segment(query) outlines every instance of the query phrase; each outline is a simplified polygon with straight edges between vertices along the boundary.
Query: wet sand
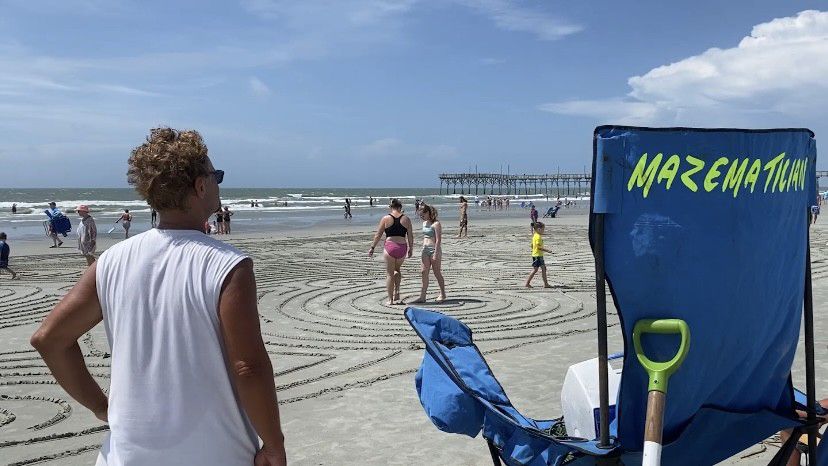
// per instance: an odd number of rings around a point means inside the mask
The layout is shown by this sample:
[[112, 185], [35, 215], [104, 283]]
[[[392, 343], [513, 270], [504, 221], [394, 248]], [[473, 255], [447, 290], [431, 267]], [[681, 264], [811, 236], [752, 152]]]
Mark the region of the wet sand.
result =
[[[383, 259], [365, 257], [373, 231], [362, 228], [343, 228], [336, 231], [309, 231], [269, 235], [234, 235], [226, 239], [255, 258], [263, 334], [274, 365], [290, 464], [312, 465], [372, 464], [431, 465], [490, 465], [486, 444], [482, 440], [439, 432], [425, 416], [414, 391], [414, 375], [422, 356], [422, 345], [403, 317], [403, 306], [386, 306]], [[472, 216], [469, 239], [455, 240], [456, 222], [448, 220], [444, 250], [444, 264], [449, 300], [424, 306], [459, 317], [473, 329], [476, 340], [516, 407], [533, 418], [560, 417], [560, 391], [567, 366], [596, 356], [594, 271], [586, 235], [587, 217], [580, 208], [548, 222], [546, 243], [554, 252], [546, 257], [553, 289], [542, 289], [540, 277], [535, 278], [536, 289], [526, 290], [522, 285], [531, 268], [528, 220], [490, 218], [481, 223]], [[28, 344], [29, 335], [85, 269], [85, 260], [72, 249], [48, 249], [46, 240], [36, 243], [11, 243], [12, 265], [24, 278], [14, 282], [0, 275], [0, 460], [4, 464], [93, 464], [105, 427], [57, 386], [45, 365]], [[817, 387], [828, 387], [828, 322], [826, 318], [828, 234], [821, 223], [813, 231]], [[102, 387], [108, 385], [109, 355], [104, 332], [99, 325], [80, 342], [89, 368]], [[725, 464], [766, 464], [779, 447], [771, 438], [728, 460]], [[414, 300], [419, 292], [419, 260], [417, 254], [403, 266], [403, 300]], [[609, 315], [610, 352], [623, 350], [616, 315]], [[804, 386], [803, 344], [801, 340], [793, 377], [796, 385]], [[428, 297], [438, 295], [434, 279]], [[102, 247], [115, 240], [104, 239]]]

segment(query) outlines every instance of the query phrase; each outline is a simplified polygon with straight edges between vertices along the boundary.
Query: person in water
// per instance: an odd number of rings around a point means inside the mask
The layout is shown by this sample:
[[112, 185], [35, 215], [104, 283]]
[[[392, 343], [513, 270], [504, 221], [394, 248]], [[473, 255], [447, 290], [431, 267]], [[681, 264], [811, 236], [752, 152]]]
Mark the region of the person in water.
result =
[[386, 285], [388, 297], [387, 305], [402, 304], [400, 299], [401, 267], [406, 257], [410, 258], [413, 254], [413, 237], [412, 224], [409, 218], [402, 213], [402, 203], [396, 198], [391, 200], [389, 207], [391, 213], [381, 218], [368, 255], [372, 257], [375, 249], [384, 232], [386, 238], [384, 246], [384, 258], [386, 265], [387, 278]]
[[[78, 282], [49, 314], [30, 339], [60, 386], [98, 419], [109, 424], [109, 432], [103, 436], [96, 466], [131, 465], [281, 466], [287, 465], [272, 364], [262, 338], [253, 261], [231, 245], [202, 234], [203, 223], [220, 207], [219, 187], [225, 172], [214, 167], [199, 132], [157, 127], [129, 157], [128, 181], [159, 214], [159, 226], [110, 247], [85, 271]], [[108, 393], [103, 391], [86, 367], [78, 340], [102, 321], [112, 354]]]
[[410, 304], [422, 303], [426, 302], [426, 298], [429, 282], [429, 274], [432, 269], [440, 290], [440, 294], [436, 299], [437, 303], [446, 300], [445, 284], [441, 269], [442, 253], [441, 247], [442, 239], [442, 226], [438, 218], [438, 214], [436, 208], [423, 202], [420, 205], [420, 217], [423, 221], [422, 231], [424, 236], [421, 256], [422, 266], [422, 284], [419, 298]]

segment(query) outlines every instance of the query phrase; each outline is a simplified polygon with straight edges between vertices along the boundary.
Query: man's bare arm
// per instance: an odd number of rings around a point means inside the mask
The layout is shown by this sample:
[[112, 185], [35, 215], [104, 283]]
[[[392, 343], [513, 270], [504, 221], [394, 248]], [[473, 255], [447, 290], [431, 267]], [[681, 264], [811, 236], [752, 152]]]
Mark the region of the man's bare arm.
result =
[[219, 317], [231, 376], [234, 382], [243, 408], [250, 419], [257, 433], [264, 442], [264, 449], [284, 452], [284, 440], [280, 422], [280, 418], [272, 366], [261, 336], [253, 262], [249, 259], [245, 259], [232, 270], [226, 279], [222, 291], [219, 304]]
[[96, 263], [92, 263], [78, 282], [57, 305], [50, 313], [30, 340], [31, 345], [40, 353], [56, 380], [71, 397], [90, 410], [101, 420], [107, 421], [107, 397], [88, 371], [80, 348], [77, 342], [79, 338], [102, 320], [102, 312], [96, 291]]

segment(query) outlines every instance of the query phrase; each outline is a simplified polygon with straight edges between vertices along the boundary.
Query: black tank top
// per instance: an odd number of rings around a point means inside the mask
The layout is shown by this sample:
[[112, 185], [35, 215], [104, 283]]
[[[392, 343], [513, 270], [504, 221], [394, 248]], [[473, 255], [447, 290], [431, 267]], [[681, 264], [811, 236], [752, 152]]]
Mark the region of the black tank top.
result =
[[386, 237], [398, 236], [399, 237], [405, 237], [407, 233], [407, 228], [401, 224], [400, 219], [402, 218], [402, 214], [399, 218], [389, 214], [393, 220], [393, 224], [385, 229], [385, 233]]

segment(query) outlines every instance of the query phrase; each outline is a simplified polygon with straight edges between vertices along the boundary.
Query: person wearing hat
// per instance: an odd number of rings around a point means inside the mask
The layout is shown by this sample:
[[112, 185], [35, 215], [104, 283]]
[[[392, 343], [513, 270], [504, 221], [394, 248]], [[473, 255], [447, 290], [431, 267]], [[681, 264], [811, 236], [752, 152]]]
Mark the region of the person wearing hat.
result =
[[96, 224], [90, 213], [88, 206], [84, 205], [79, 205], [76, 209], [76, 211], [82, 219], [77, 228], [78, 242], [78, 248], [87, 261], [87, 265], [91, 265], [96, 259], [94, 255], [96, 248], [96, 239], [97, 233]]

